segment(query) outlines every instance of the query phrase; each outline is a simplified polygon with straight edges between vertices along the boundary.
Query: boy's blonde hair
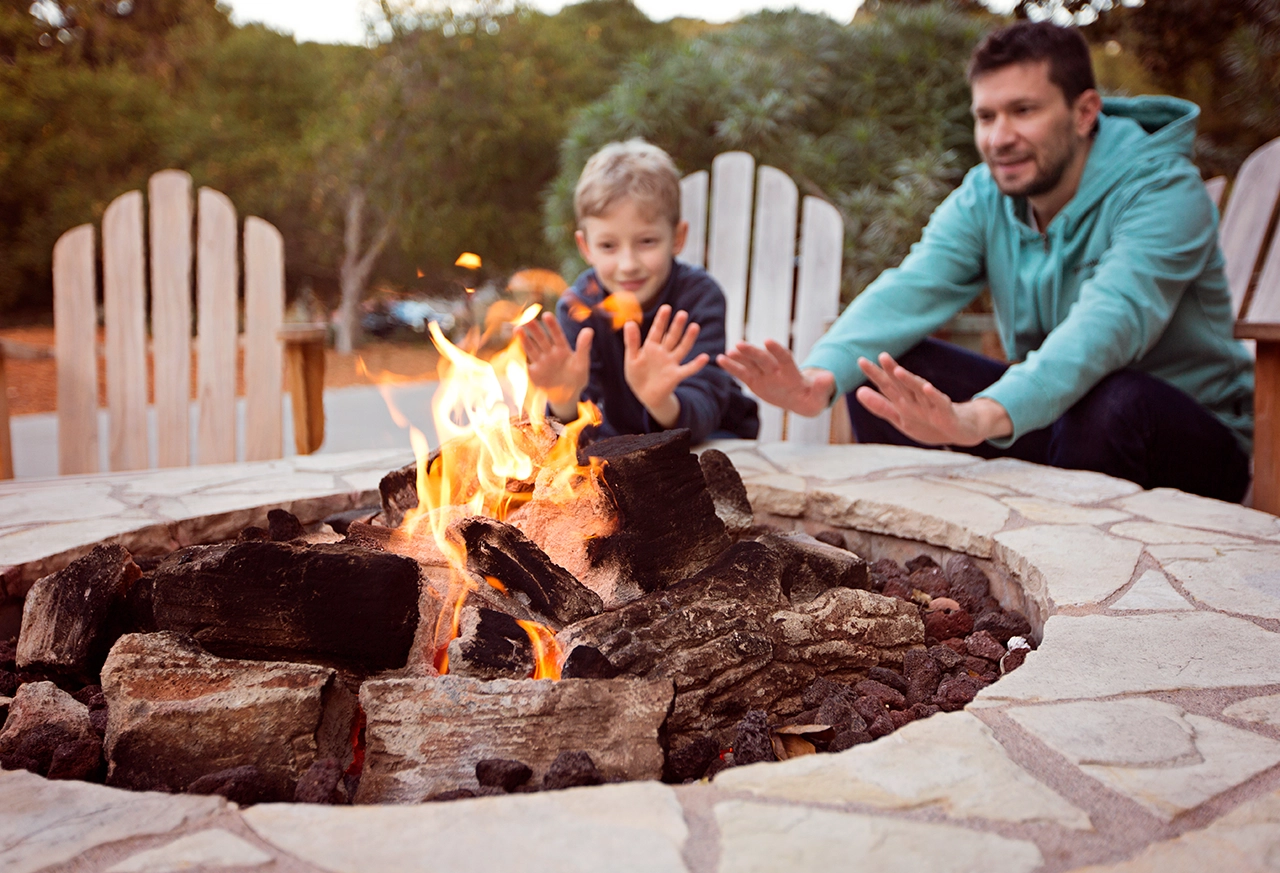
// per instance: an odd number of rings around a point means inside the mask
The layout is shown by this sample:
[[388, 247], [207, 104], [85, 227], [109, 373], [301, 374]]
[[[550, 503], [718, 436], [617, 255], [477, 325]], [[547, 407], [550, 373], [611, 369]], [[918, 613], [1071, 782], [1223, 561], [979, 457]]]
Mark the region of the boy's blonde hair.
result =
[[670, 221], [673, 227], [680, 222], [680, 202], [679, 175], [673, 159], [663, 150], [638, 137], [624, 142], [613, 142], [602, 148], [588, 160], [575, 189], [574, 202], [576, 220], [580, 226], [585, 218], [602, 216], [622, 199], [631, 197], [642, 210], [651, 209], [657, 215]]

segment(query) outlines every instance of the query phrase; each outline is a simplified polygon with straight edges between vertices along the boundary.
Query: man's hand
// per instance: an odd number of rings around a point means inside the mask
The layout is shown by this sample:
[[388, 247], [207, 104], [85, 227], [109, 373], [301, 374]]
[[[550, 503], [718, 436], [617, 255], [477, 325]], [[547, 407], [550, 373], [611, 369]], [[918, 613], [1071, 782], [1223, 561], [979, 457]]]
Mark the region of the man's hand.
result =
[[859, 367], [880, 393], [866, 386], [857, 389], [856, 398], [867, 410], [887, 421], [908, 437], [926, 445], [975, 446], [990, 438], [1007, 436], [1013, 432], [1012, 421], [1003, 406], [991, 399], [981, 398], [959, 403], [954, 402], [930, 383], [902, 367], [887, 352], [879, 355], [879, 366], [864, 358], [859, 359]]
[[554, 415], [568, 422], [577, 418], [577, 403], [582, 391], [588, 383], [590, 370], [590, 351], [594, 333], [593, 328], [584, 328], [578, 335], [575, 349], [570, 349], [565, 335], [553, 313], [543, 313], [540, 325], [537, 319], [517, 329], [517, 333], [525, 353], [531, 382], [545, 391]]
[[765, 340], [764, 349], [741, 341], [725, 354], [718, 356], [717, 363], [726, 371], [746, 385], [758, 398], [772, 405], [810, 417], [818, 415], [829, 406], [835, 387], [834, 375], [829, 371], [815, 368], [800, 370], [788, 349], [773, 340]]
[[673, 427], [679, 418], [680, 404], [673, 391], [682, 381], [700, 371], [710, 360], [709, 355], [702, 353], [686, 363], [681, 363], [692, 349], [700, 331], [699, 325], [688, 322], [688, 314], [681, 310], [672, 319], [671, 306], [663, 304], [658, 310], [644, 342], [640, 341], [639, 326], [633, 322], [626, 323], [623, 329], [624, 351], [624, 374], [627, 384], [653, 418], [665, 428]]

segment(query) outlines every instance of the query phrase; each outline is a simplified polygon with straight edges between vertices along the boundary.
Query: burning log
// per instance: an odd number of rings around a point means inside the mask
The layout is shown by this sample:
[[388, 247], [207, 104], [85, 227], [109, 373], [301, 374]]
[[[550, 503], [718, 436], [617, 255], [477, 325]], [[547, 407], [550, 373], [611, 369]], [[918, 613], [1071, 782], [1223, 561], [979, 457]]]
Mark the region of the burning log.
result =
[[555, 564], [539, 547], [513, 526], [484, 517], [468, 517], [450, 526], [448, 535], [457, 539], [465, 547], [467, 568], [482, 577], [496, 579], [509, 593], [516, 592], [515, 596], [524, 595], [531, 609], [561, 625], [571, 623], [600, 613], [604, 608], [600, 596], [583, 585], [563, 568]]
[[458, 636], [448, 644], [448, 662], [450, 675], [483, 680], [500, 679], [524, 679], [532, 676], [536, 666], [536, 658], [529, 635], [513, 616], [492, 609], [464, 606]]
[[103, 692], [109, 705], [105, 746], [109, 764], [107, 784], [143, 790], [184, 791], [202, 777], [239, 767], [255, 767], [262, 776], [262, 799], [292, 800], [297, 780], [317, 758], [350, 756], [350, 747], [342, 748], [350, 723], [333, 725], [349, 715], [349, 708], [324, 706], [333, 696], [334, 670], [297, 664], [221, 659], [202, 650], [189, 639], [172, 633], [123, 636], [112, 649], [103, 668]]
[[258, 658], [346, 665], [359, 670], [376, 671], [405, 665], [418, 621], [419, 566], [403, 557], [341, 544], [312, 545], [251, 541], [211, 546], [187, 547], [172, 554], [149, 575], [156, 628], [191, 635], [211, 653], [228, 658]]
[[436, 678], [369, 681], [362, 686], [360, 700], [367, 717], [365, 767], [356, 797], [356, 803], [411, 803], [459, 789], [478, 790], [476, 763], [489, 759], [519, 760], [531, 768], [535, 784], [542, 782], [556, 758], [564, 751], [585, 751], [606, 779], [657, 779], [664, 763], [658, 734], [671, 704], [671, 682], [624, 677], [611, 680], [518, 681], [500, 680], [486, 682], [447, 676]]
[[108, 626], [111, 613], [141, 574], [128, 551], [120, 545], [98, 545], [87, 555], [73, 562], [64, 569], [38, 580], [28, 593], [24, 605], [22, 626], [16, 653], [16, 663], [19, 668], [88, 682], [101, 666], [111, 642]]
[[924, 628], [914, 605], [849, 588], [834, 588], [804, 606], [792, 606], [783, 595], [780, 579], [785, 563], [775, 550], [759, 542], [741, 542], [730, 547], [715, 564], [681, 583], [569, 627], [557, 637], [570, 656], [578, 645], [593, 645], [615, 667], [629, 675], [670, 679], [676, 685], [676, 698], [668, 729], [672, 737], [686, 740], [700, 733], [717, 733], [727, 742], [732, 728], [749, 709], [764, 709], [778, 717], [802, 711], [801, 693], [819, 674], [848, 681], [864, 678], [868, 668], [883, 663], [900, 664], [905, 651], [924, 642]]

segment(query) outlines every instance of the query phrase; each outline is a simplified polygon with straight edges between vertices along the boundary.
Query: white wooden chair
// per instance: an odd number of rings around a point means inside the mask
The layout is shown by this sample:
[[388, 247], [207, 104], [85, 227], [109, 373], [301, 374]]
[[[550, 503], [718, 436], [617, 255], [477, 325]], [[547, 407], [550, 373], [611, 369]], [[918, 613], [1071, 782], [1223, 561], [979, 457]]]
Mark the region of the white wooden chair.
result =
[[[148, 185], [149, 227], [144, 241], [143, 192], [125, 192], [108, 206], [102, 220], [102, 293], [108, 421], [108, 468], [114, 471], [144, 469], [154, 462], [149, 456], [147, 350], [153, 351], [157, 466], [236, 462], [236, 367], [240, 325], [238, 228], [235, 208], [225, 195], [208, 187], [199, 189], [194, 253], [191, 177], [185, 172], [167, 169], [152, 176]], [[300, 454], [314, 451], [323, 440], [323, 325], [284, 326], [284, 241], [275, 226], [250, 216], [244, 225], [244, 369], [246, 385], [244, 460], [266, 460], [283, 456], [282, 388], [287, 343], [291, 367], [296, 447]], [[93, 473], [99, 470], [97, 291], [94, 226], [87, 224], [69, 230], [56, 242], [53, 259], [55, 351], [57, 362], [59, 469], [62, 474]], [[190, 405], [193, 253], [197, 317], [198, 405], [195, 458], [191, 457]], [[146, 307], [150, 275], [150, 319]]]
[[[682, 215], [691, 228], [680, 260], [706, 268], [722, 287], [727, 298], [726, 343], [728, 348], [743, 339], [759, 346], [769, 338], [789, 347], [801, 361], [838, 315], [843, 248], [843, 222], [836, 208], [818, 197], [804, 196], [802, 209], [796, 184], [781, 170], [763, 165], [757, 171], [753, 157], [745, 152], [728, 152], [715, 157], [710, 173], [704, 170], [686, 176], [681, 183]], [[760, 441], [770, 442], [782, 440], [804, 443], [828, 443], [833, 433], [831, 410], [814, 419], [786, 413], [776, 407], [760, 403]], [[835, 423], [836, 433], [847, 433], [847, 414]]]
[[1231, 188], [1220, 226], [1220, 238], [1236, 318], [1235, 337], [1255, 341], [1255, 413], [1253, 507], [1280, 516], [1280, 233], [1273, 233], [1268, 245], [1268, 235], [1280, 206], [1280, 137], [1254, 151], [1242, 165]]

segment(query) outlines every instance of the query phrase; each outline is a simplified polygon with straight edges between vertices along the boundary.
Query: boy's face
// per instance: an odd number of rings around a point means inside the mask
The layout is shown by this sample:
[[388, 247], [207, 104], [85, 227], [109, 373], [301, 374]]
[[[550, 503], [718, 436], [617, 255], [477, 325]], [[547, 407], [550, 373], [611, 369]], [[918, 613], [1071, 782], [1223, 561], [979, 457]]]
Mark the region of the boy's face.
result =
[[687, 222], [682, 221], [673, 227], [667, 219], [643, 209], [630, 197], [621, 200], [603, 215], [585, 218], [575, 236], [580, 253], [586, 262], [594, 268], [601, 282], [610, 293], [626, 292], [634, 295], [641, 306], [647, 308], [656, 298], [669, 276], [672, 258], [682, 250], [688, 230]]

